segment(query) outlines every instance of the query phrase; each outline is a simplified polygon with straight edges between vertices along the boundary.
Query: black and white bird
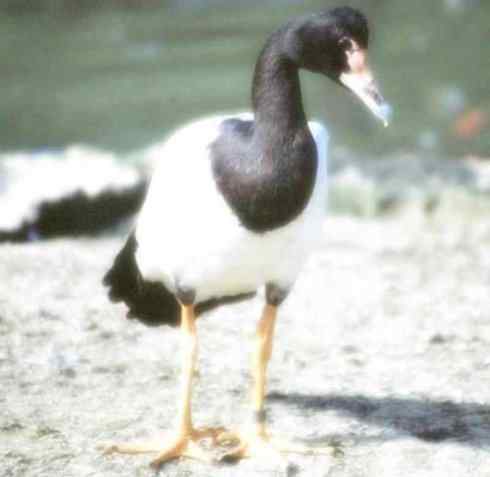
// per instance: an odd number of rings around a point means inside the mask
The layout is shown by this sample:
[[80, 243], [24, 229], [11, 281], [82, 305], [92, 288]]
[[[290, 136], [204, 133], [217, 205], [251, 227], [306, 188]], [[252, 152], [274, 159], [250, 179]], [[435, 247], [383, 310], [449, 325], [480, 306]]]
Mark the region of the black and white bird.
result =
[[252, 296], [258, 289], [265, 288], [265, 307], [257, 329], [257, 342], [253, 368], [254, 382], [253, 404], [256, 422], [251, 433], [235, 435], [237, 446], [227, 454], [227, 458], [241, 458], [275, 446], [279, 451], [305, 450], [278, 445], [266, 430], [264, 403], [267, 364], [270, 357], [277, 309], [289, 292], [299, 272], [321, 235], [327, 197], [327, 131], [320, 123], [307, 121], [303, 107], [298, 73], [300, 69], [322, 74], [352, 91], [378, 117], [387, 124], [389, 108], [379, 93], [367, 64], [368, 24], [363, 14], [351, 8], [344, 7], [291, 20], [269, 36], [256, 62], [252, 88], [253, 113], [206, 118], [179, 129], [165, 143], [146, 198], [133, 231], [104, 280], [113, 301], [124, 301], [129, 309], [128, 316], [152, 325], [180, 325], [184, 337], [183, 384], [179, 405], [178, 426], [172, 439], [156, 447], [141, 445], [114, 445], [107, 448], [107, 452], [137, 453], [154, 451], [160, 453], [152, 463], [157, 466], [175, 457], [205, 458], [196, 441], [208, 435], [218, 444], [232, 435], [220, 429], [197, 430], [192, 426], [191, 411], [192, 382], [197, 353], [196, 316], [218, 305]]

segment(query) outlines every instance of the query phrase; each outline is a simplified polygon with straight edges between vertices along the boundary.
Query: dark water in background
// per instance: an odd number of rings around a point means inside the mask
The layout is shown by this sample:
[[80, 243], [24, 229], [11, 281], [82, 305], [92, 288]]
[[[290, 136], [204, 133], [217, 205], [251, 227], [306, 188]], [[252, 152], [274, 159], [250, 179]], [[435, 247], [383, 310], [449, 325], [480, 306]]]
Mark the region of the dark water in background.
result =
[[[187, 0], [183, 1], [133, 0], [106, 3], [104, 8], [80, 9], [58, 7], [63, 1], [52, 0], [36, 11], [30, 9], [0, 10], [0, 150], [52, 148], [83, 142], [123, 152], [137, 149], [159, 139], [173, 128], [189, 119], [219, 111], [248, 109], [251, 74], [256, 55], [268, 33], [291, 17], [344, 2], [280, 0], [263, 2]], [[302, 74], [306, 108], [310, 115], [322, 118], [328, 125], [337, 144], [376, 154], [404, 150], [429, 150], [442, 155], [490, 154], [490, 2], [473, 0], [356, 0], [348, 3], [361, 7], [369, 16], [374, 31], [371, 47], [371, 61], [385, 95], [396, 108], [392, 126], [386, 131], [351, 97], [323, 77]]]

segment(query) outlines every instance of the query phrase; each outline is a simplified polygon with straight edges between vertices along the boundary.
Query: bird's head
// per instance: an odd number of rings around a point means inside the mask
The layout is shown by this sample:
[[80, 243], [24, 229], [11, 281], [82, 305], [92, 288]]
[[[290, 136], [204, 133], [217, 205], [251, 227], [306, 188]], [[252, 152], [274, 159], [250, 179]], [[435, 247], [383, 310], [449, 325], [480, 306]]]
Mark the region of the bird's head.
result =
[[286, 47], [289, 57], [301, 68], [325, 75], [353, 92], [369, 109], [373, 114], [387, 125], [391, 111], [390, 107], [380, 94], [367, 61], [367, 54], [369, 39], [369, 33], [368, 22], [362, 13], [350, 7], [340, 7], [321, 13], [298, 19], [289, 26], [286, 36]]

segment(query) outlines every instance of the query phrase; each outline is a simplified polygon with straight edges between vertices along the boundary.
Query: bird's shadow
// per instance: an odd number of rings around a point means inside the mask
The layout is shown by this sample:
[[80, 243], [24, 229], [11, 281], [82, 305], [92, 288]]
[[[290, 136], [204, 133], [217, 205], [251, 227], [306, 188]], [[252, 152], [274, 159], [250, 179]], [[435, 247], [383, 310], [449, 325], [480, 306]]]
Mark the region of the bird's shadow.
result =
[[[352, 417], [367, 424], [396, 432], [383, 433], [381, 439], [393, 439], [409, 436], [428, 442], [440, 442], [450, 440], [465, 445], [477, 447], [490, 447], [490, 405], [469, 402], [457, 403], [448, 400], [444, 401], [390, 397], [377, 398], [360, 395], [349, 396], [332, 394], [324, 395], [312, 395], [297, 393], [287, 394], [279, 392], [271, 392], [268, 397], [269, 402], [273, 402], [281, 405], [289, 405], [305, 409], [321, 412], [334, 411], [340, 415]], [[363, 440], [362, 435], [358, 435], [355, 440]]]

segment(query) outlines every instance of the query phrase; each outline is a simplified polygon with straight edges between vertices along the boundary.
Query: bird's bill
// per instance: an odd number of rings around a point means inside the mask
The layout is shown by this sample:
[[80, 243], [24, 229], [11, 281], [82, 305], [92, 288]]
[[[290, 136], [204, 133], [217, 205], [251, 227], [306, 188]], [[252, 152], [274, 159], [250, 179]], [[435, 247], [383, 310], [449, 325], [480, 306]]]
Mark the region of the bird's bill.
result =
[[366, 61], [366, 53], [364, 50], [356, 49], [348, 53], [348, 62], [350, 70], [340, 75], [340, 82], [357, 96], [373, 114], [376, 117], [382, 121], [385, 127], [387, 127], [391, 118], [392, 110], [391, 106], [387, 103], [381, 95], [371, 73]]

